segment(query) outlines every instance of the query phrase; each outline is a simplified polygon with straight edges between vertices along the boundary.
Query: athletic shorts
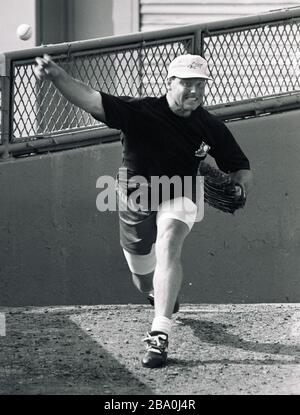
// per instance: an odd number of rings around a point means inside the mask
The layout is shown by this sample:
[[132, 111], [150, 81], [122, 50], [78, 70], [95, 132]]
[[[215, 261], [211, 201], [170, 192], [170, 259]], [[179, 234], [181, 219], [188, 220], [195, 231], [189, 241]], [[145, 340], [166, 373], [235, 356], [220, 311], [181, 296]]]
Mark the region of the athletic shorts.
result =
[[[156, 206], [151, 205], [151, 186], [149, 181], [138, 186], [134, 183], [128, 183], [128, 177], [132, 177], [132, 172], [124, 176], [125, 168], [120, 168], [116, 180], [116, 186], [118, 209], [119, 219], [120, 241], [122, 248], [130, 254], [141, 255], [147, 255], [152, 251], [157, 237], [157, 224], [159, 220], [166, 217], [176, 219], [186, 223], [190, 230], [191, 230], [195, 222], [202, 220], [204, 212], [204, 199], [203, 180], [198, 180], [201, 187], [196, 196], [194, 191], [192, 197], [171, 197], [165, 200], [159, 195]], [[131, 197], [138, 189], [145, 197], [138, 198], [139, 205], [132, 201], [137, 199]]]

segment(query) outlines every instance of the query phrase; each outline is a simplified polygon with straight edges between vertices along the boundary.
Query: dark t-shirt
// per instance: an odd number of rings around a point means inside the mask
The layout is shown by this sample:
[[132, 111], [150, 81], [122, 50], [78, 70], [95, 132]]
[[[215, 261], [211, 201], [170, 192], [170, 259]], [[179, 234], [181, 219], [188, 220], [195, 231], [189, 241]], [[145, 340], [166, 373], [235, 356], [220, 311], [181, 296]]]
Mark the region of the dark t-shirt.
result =
[[210, 146], [209, 154], [214, 158], [219, 168], [225, 172], [232, 172], [242, 169], [250, 169], [249, 161], [227, 127], [214, 116], [200, 106], [186, 118], [178, 116], [170, 110], [166, 96], [158, 98], [154, 97], [138, 98], [113, 96], [101, 92], [103, 105], [106, 116], [106, 124], [110, 127], [122, 130], [121, 138], [123, 149], [123, 166], [135, 173], [145, 177], [165, 175], [169, 177], [177, 176], [196, 176], [200, 159], [194, 155], [203, 141]]

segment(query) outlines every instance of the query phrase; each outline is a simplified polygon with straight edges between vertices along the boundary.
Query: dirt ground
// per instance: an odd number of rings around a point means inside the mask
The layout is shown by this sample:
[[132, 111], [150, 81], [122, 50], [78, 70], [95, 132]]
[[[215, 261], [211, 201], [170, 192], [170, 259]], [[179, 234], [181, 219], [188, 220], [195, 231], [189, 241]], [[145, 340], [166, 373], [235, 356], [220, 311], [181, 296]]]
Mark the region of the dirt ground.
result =
[[214, 305], [184, 305], [174, 319], [174, 327], [169, 349], [169, 363], [165, 368], [151, 370], [141, 367], [140, 360], [144, 351], [142, 340], [150, 326], [154, 311], [147, 305], [34, 307], [20, 308], [0, 308], [0, 313], [5, 313], [6, 333], [0, 337], [0, 395], [47, 395], [51, 394], [118, 395], [255, 395], [300, 394], [300, 304]]

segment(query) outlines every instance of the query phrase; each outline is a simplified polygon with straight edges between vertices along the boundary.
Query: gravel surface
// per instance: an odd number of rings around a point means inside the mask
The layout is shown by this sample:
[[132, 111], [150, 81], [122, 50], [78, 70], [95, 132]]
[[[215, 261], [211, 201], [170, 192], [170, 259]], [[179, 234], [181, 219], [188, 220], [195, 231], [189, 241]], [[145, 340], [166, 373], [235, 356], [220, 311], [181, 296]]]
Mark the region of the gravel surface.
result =
[[135, 395], [255, 395], [300, 394], [300, 304], [202, 305], [183, 305], [174, 319], [174, 325], [169, 349], [169, 361], [166, 367], [152, 370], [141, 367], [140, 360], [144, 351], [142, 340], [151, 324], [153, 312], [149, 305], [39, 307], [13, 308], [0, 308], [0, 312], [5, 314], [6, 336], [0, 336], [0, 395], [36, 394]]

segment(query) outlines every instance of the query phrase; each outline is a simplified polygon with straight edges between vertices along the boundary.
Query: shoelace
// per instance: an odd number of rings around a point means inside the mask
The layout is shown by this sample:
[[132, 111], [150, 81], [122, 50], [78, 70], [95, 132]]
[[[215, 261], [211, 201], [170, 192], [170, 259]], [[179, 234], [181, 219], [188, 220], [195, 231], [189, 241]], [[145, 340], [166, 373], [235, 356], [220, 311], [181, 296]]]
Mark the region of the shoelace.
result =
[[157, 353], [161, 353], [165, 351], [167, 346], [167, 338], [165, 338], [165, 336], [160, 334], [154, 335], [149, 334], [151, 333], [147, 333], [147, 337], [142, 340], [142, 341], [147, 343], [147, 350], [150, 351]]

